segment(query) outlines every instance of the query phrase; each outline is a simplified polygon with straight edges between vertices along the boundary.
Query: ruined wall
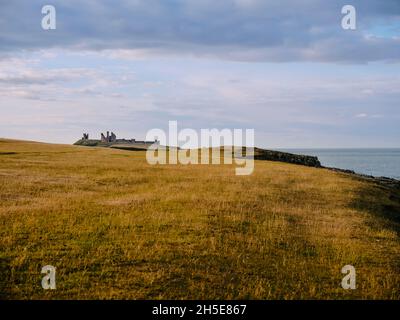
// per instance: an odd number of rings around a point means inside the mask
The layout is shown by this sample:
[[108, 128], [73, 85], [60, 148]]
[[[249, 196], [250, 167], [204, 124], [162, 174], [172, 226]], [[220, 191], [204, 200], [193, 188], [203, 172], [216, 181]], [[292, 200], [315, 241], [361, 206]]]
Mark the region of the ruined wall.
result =
[[277, 161], [314, 167], [321, 167], [321, 164], [317, 157], [313, 156], [301, 155], [288, 153], [284, 152], [269, 150], [255, 148], [254, 155], [254, 160], [264, 160]]

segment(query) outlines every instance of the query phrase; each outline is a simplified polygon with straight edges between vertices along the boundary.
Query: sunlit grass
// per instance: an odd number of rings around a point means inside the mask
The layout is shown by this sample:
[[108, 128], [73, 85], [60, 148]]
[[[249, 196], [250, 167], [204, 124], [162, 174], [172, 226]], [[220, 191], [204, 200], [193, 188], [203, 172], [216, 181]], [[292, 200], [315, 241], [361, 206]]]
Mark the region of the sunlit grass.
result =
[[[150, 299], [347, 299], [352, 298], [399, 299], [400, 268], [399, 213], [399, 194], [379, 186], [331, 171], [273, 162], [258, 161], [252, 176], [235, 176], [235, 165], [176, 165], [148, 166], [143, 151], [134, 152], [111, 149], [56, 145], [0, 140], [0, 290], [1, 298], [70, 299], [109, 298]], [[57, 267], [57, 289], [53, 291], [41, 289], [41, 267], [48, 264]], [[341, 289], [341, 268], [346, 264], [355, 265], [357, 273], [357, 290]]]

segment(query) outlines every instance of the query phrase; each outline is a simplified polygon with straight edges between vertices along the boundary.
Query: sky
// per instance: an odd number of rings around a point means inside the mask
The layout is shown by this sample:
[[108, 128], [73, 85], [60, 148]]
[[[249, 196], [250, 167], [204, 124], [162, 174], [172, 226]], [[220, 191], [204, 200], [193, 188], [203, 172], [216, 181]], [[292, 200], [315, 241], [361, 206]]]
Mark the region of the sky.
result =
[[[284, 0], [133, 0], [109, 1], [103, 0], [71, 1], [0, 0], [0, 137], [60, 143], [73, 143], [87, 131], [91, 138], [100, 138], [100, 132], [114, 131], [118, 137], [144, 139], [149, 130], [155, 128], [168, 129], [168, 121], [178, 121], [179, 128], [255, 129], [256, 146], [268, 148], [335, 148], [400, 147], [400, 0], [298, 0], [294, 1]], [[56, 30], [42, 30], [42, 7], [49, 4], [56, 8]], [[343, 30], [341, 9], [345, 5], [353, 5], [356, 10], [356, 30]]]

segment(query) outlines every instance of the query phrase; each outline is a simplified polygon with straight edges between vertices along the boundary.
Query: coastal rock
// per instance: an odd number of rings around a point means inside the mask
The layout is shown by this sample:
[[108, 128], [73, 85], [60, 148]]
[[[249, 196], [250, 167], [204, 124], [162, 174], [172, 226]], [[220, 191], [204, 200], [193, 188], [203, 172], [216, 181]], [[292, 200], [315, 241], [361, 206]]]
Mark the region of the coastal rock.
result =
[[400, 180], [394, 179], [395, 178], [383, 177], [377, 177], [358, 173], [354, 172], [356, 171], [337, 168], [329, 167], [321, 167], [332, 171], [339, 172], [349, 174], [362, 179], [371, 181], [387, 187], [390, 188], [400, 189]]

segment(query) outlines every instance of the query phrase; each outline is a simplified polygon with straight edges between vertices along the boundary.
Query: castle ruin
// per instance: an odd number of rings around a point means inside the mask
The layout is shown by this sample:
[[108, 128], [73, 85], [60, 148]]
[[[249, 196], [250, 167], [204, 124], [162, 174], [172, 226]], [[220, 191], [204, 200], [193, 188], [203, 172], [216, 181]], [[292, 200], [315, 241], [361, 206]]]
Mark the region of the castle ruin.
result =
[[128, 146], [137, 147], [147, 148], [154, 144], [159, 144], [159, 140], [152, 141], [148, 141], [132, 139], [118, 139], [115, 133], [111, 131], [107, 131], [106, 134], [102, 133], [100, 135], [100, 140], [94, 139], [89, 139], [89, 134], [84, 132], [82, 138], [75, 143], [76, 145], [97, 146], [107, 146], [111, 147], [115, 146], [119, 146], [130, 147]]
[[101, 142], [106, 143], [112, 143], [117, 141], [116, 135], [112, 132], [111, 131], [111, 135], [109, 131], [107, 131], [107, 136], [105, 136], [102, 132], [101, 135]]

